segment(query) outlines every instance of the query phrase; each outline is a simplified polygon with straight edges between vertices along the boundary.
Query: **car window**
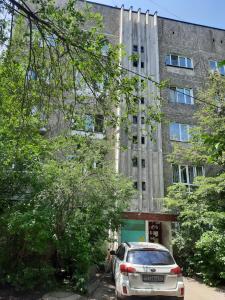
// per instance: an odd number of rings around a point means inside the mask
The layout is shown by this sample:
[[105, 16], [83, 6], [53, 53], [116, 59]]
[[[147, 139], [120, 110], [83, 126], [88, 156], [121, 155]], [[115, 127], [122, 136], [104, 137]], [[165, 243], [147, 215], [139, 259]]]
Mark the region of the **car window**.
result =
[[121, 245], [122, 246], [119, 246], [118, 250], [116, 252], [116, 256], [121, 260], [125, 259], [124, 258], [125, 251], [125, 247]]
[[169, 252], [161, 250], [150, 250], [146, 249], [148, 250], [132, 250], [128, 252], [127, 261], [133, 264], [146, 265], [170, 265], [175, 263], [173, 258], [172, 257]]

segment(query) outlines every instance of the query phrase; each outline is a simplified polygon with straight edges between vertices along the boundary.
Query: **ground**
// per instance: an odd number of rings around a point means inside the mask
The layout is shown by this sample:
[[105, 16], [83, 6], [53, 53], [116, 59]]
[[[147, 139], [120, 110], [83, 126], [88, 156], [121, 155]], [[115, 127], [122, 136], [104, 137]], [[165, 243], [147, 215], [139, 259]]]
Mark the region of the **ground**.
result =
[[[217, 288], [209, 287], [202, 283], [193, 279], [189, 278], [185, 278], [185, 300], [225, 300], [225, 288]], [[87, 299], [89, 300], [115, 300], [115, 287], [111, 279], [110, 275], [106, 275], [100, 282], [97, 289], [95, 291], [92, 296]], [[0, 288], [0, 300], [39, 300], [42, 298], [43, 292], [32, 292], [28, 294], [19, 294], [12, 291], [14, 290]], [[128, 300], [144, 300], [144, 298], [133, 297]], [[157, 300], [163, 300], [166, 298], [157, 298]], [[152, 300], [156, 300], [156, 298], [151, 298]], [[149, 297], [146, 299], [150, 299]]]
[[[195, 280], [190, 278], [185, 278], [185, 300], [225, 300], [225, 289], [214, 288], [206, 286], [206, 285]], [[110, 276], [106, 276], [102, 281], [92, 297], [90, 297], [90, 300], [115, 300], [115, 288], [113, 283], [110, 278]], [[133, 297], [128, 300], [143, 300], [143, 298]], [[164, 298], [157, 298], [157, 300], [162, 300], [166, 298]], [[150, 299], [149, 297], [146, 299]]]

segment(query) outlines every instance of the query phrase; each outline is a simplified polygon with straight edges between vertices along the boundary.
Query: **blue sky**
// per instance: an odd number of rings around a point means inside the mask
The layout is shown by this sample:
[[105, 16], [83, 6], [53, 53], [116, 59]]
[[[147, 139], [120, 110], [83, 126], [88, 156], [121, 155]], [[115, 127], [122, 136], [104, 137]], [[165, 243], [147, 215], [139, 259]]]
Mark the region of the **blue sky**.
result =
[[139, 7], [145, 12], [148, 8], [151, 13], [155, 13], [153, 12], [158, 11], [158, 15], [174, 19], [205, 25], [213, 27], [221, 28], [225, 29], [225, 0], [90, 0], [88, 1], [106, 4], [108, 5], [121, 7], [123, 3], [127, 9], [132, 5], [136, 11]]

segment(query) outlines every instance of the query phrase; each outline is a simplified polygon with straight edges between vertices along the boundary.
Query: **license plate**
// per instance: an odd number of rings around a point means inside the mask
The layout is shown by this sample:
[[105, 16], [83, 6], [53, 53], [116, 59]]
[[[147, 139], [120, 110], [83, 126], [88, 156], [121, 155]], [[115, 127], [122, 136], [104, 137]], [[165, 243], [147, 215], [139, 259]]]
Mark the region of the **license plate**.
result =
[[162, 275], [153, 275], [143, 274], [142, 276], [143, 282], [164, 282], [164, 276]]

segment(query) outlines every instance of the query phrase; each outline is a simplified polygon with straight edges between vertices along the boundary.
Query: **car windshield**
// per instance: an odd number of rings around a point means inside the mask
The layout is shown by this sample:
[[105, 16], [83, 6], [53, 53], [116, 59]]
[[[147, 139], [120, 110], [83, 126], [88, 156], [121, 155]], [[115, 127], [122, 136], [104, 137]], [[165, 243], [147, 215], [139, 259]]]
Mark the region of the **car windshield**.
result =
[[175, 263], [172, 257], [168, 251], [159, 250], [153, 249], [155, 250], [146, 249], [142, 250], [138, 249], [139, 250], [132, 250], [128, 252], [127, 261], [128, 262], [133, 264], [144, 265], [170, 265]]

